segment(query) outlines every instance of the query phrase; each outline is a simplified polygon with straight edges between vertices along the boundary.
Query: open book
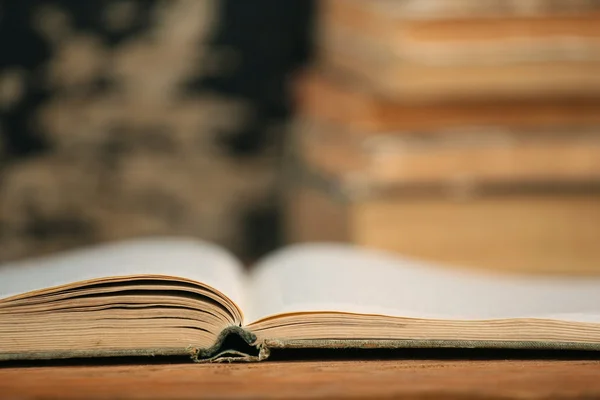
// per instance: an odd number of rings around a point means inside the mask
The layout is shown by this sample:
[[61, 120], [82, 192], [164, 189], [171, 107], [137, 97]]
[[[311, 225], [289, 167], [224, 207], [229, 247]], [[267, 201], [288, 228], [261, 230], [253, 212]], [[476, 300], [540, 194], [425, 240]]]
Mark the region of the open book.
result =
[[476, 347], [600, 349], [600, 279], [579, 278], [492, 276], [452, 269], [382, 253], [333, 244], [306, 244], [283, 249], [265, 258], [247, 272], [236, 259], [217, 246], [188, 239], [154, 238], [111, 244], [50, 257], [0, 266], [0, 360], [149, 355], [189, 355], [196, 361], [264, 360], [272, 348], [329, 348]]

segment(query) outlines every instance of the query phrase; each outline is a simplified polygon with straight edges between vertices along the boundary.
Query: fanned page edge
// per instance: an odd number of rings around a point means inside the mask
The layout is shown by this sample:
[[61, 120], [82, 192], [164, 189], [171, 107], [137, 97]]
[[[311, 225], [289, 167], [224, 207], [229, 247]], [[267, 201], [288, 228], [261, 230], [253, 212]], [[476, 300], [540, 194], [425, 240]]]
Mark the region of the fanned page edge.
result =
[[201, 283], [222, 293], [234, 302], [240, 309], [244, 309], [245, 292], [244, 288], [245, 274], [240, 262], [223, 248], [207, 242], [184, 237], [150, 237], [102, 244], [41, 257], [0, 264], [0, 301], [26, 294], [75, 283], [105, 278], [144, 275], [174, 276]]
[[[188, 238], [152, 237], [104, 244], [33, 259], [27, 259], [0, 265], [0, 274], [3, 278], [0, 285], [0, 302], [21, 298], [29, 294], [41, 294], [80, 285], [138, 277], [151, 279], [168, 278], [196, 283], [227, 299], [238, 311], [243, 322], [243, 301], [246, 295], [244, 286], [246, 278], [241, 265], [231, 254], [216, 245]], [[254, 335], [237, 326], [231, 326], [223, 330], [211, 347], [203, 348], [192, 343], [186, 347], [171, 347], [112, 349], [92, 349], [44, 351], [8, 352], [0, 353], [0, 361], [25, 361], [125, 357], [188, 356], [197, 361], [231, 357], [253, 360], [258, 357], [258, 350], [244, 353], [234, 349], [223, 348], [227, 338], [234, 333], [250, 346], [257, 339]], [[202, 265], [211, 265], [202, 273], [197, 267]], [[90, 267], [81, 269], [81, 264]], [[172, 264], [177, 261], [184, 262]]]
[[270, 350], [275, 349], [376, 349], [447, 348], [512, 349], [550, 350], [567, 350], [600, 351], [600, 343], [565, 342], [543, 341], [530, 341], [454, 340], [405, 339], [298, 339], [294, 340], [276, 339], [266, 339], [257, 346]]
[[[116, 350], [78, 350], [60, 351], [5, 353], [0, 354], [0, 362], [13, 361], [40, 361], [78, 359], [92, 359], [125, 358], [133, 357], [137, 358], [162, 357], [189, 357], [192, 361], [200, 363], [215, 362], [247, 362], [260, 361], [266, 359], [268, 355], [268, 350], [257, 344], [255, 334], [241, 327], [231, 326], [222, 331], [212, 346], [207, 348], [190, 345], [186, 347], [172, 348], [155, 348]], [[235, 348], [238, 346], [226, 347], [228, 340], [233, 337], [241, 339], [245, 344], [242, 348]]]
[[258, 362], [268, 360], [272, 350], [338, 350], [342, 351], [349, 350], [370, 350], [379, 349], [383, 350], [422, 349], [474, 349], [531, 350], [582, 351], [600, 351], [600, 343], [565, 342], [549, 341], [457, 340], [398, 339], [298, 339], [294, 340], [276, 339], [266, 339], [259, 342], [250, 342], [246, 340], [256, 336], [250, 331], [241, 328], [224, 332], [225, 336], [234, 333], [238, 334], [251, 345], [256, 347], [257, 354], [246, 354], [235, 349], [230, 349], [219, 351], [207, 352], [191, 357], [195, 362], [202, 363], [243, 362]]
[[[600, 343], [563, 342], [545, 341], [460, 340], [394, 339], [302, 339], [298, 340], [268, 339], [256, 342], [256, 336], [250, 331], [243, 328], [232, 327], [223, 331], [215, 345], [209, 349], [194, 349], [191, 355], [193, 361], [199, 363], [206, 363], [259, 362], [268, 360], [272, 350], [341, 350], [360, 350], [387, 349], [391, 350], [414, 349], [483, 349], [531, 350], [596, 351], [600, 351]], [[233, 348], [220, 348], [229, 335], [238, 335], [257, 350], [250, 353]]]
[[[298, 339], [294, 340], [274, 339], [256, 340], [256, 335], [243, 327], [232, 326], [223, 330], [214, 344], [208, 348], [195, 347], [191, 345], [185, 348], [176, 348], [136, 349], [113, 351], [77, 351], [0, 354], [0, 361], [32, 361], [78, 359], [84, 358], [93, 359], [120, 357], [156, 357], [163, 356], [167, 357], [184, 356], [197, 363], [228, 363], [259, 362], [268, 360], [272, 350], [309, 350], [330, 349], [343, 351], [348, 350], [362, 350], [385, 349], [393, 350], [412, 349], [495, 349], [518, 350], [556, 350], [579, 351], [600, 351], [600, 343], [536, 341], [445, 340], [407, 339]], [[244, 348], [225, 347], [228, 339], [235, 336], [241, 338], [245, 343]]]

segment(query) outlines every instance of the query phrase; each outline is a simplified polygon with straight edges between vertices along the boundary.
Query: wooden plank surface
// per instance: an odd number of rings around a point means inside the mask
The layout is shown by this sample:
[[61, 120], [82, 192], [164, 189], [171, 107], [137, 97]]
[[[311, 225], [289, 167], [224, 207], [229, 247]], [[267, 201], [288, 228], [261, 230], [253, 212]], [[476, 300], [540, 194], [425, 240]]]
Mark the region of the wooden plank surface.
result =
[[600, 398], [600, 360], [491, 360], [485, 361], [419, 360], [267, 362], [263, 363], [215, 365], [177, 364], [91, 366], [16, 367], [0, 368], [0, 398], [17, 399], [56, 398], [68, 399], [85, 397], [90, 399], [121, 398], [151, 399], [208, 398], [388, 398], [430, 399], [437, 398], [462, 399], [495, 399]]

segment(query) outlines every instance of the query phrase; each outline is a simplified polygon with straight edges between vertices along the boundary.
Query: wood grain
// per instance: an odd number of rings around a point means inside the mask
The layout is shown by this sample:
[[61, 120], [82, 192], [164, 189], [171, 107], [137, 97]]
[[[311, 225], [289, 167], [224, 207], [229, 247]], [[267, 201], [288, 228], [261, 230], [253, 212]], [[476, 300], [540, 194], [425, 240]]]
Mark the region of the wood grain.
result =
[[118, 398], [154, 399], [193, 398], [387, 398], [430, 399], [435, 398], [458, 399], [503, 399], [510, 398], [531, 399], [600, 397], [600, 360], [575, 361], [571, 360], [551, 361], [530, 360], [520, 361], [454, 361], [389, 360], [381, 361], [268, 362], [257, 364], [206, 365], [183, 364], [149, 365], [84, 366], [0, 368], [0, 397], [21, 399], [52, 398], [68, 399], [85, 397], [91, 399]]

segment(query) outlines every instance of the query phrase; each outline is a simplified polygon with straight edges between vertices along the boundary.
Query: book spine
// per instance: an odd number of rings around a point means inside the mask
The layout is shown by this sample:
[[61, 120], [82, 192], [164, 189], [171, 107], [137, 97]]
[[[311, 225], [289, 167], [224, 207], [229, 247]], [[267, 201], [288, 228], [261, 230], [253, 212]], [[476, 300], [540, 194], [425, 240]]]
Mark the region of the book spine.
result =
[[255, 362], [264, 360], [269, 357], [269, 352], [267, 348], [257, 343], [257, 336], [250, 331], [238, 326], [231, 326], [224, 329], [220, 334], [212, 347], [204, 349], [191, 347], [189, 350], [193, 361], [199, 363], [248, 362]]

